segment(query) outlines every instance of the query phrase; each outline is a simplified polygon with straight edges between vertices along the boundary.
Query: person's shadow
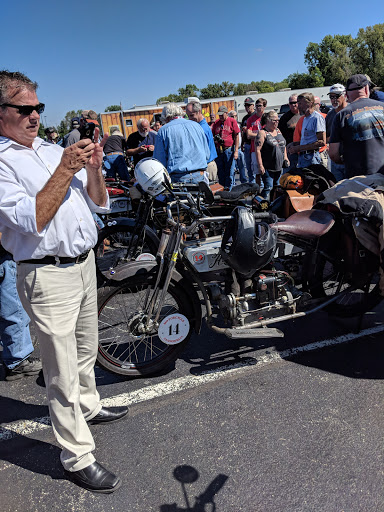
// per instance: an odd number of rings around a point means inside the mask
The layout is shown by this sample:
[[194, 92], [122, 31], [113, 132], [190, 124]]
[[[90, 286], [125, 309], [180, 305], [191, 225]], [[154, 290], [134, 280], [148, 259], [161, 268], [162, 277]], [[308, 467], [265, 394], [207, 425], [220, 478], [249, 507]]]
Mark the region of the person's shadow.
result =
[[214, 512], [216, 509], [216, 505], [214, 501], [214, 497], [224, 485], [229, 476], [221, 474], [214, 478], [208, 486], [199, 496], [195, 497], [195, 503], [191, 506], [185, 484], [190, 484], [198, 480], [199, 476], [198, 472], [193, 466], [184, 465], [175, 467], [173, 474], [174, 478], [181, 483], [182, 490], [185, 498], [186, 508], [179, 508], [176, 503], [170, 504], [165, 504], [160, 506], [160, 512], [207, 512], [206, 505], [211, 505], [209, 511]]

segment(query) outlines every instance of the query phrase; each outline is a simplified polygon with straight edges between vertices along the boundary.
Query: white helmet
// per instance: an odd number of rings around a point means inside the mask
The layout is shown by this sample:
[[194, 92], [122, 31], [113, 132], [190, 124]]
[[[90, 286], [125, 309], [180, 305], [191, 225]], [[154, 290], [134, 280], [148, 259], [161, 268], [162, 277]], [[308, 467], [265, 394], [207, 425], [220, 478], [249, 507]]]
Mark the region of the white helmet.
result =
[[170, 184], [170, 177], [165, 167], [158, 160], [148, 157], [150, 158], [145, 158], [139, 161], [136, 166], [134, 171], [135, 177], [143, 190], [153, 196], [156, 196], [161, 193], [166, 189], [164, 182]]

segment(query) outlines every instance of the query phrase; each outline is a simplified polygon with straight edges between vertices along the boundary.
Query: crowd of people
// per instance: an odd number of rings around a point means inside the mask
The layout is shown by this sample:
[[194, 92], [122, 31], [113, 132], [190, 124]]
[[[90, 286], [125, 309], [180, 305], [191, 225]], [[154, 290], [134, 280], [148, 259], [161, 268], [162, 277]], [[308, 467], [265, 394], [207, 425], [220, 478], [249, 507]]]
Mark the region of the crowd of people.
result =
[[[236, 113], [222, 104], [207, 122], [198, 99], [192, 99], [184, 109], [173, 103], [165, 104], [160, 120], [139, 119], [136, 130], [126, 139], [117, 126], [100, 140], [96, 112], [89, 110], [72, 119], [70, 132], [59, 147], [54, 127], [45, 129], [46, 141], [37, 136], [44, 105], [37, 98], [37, 84], [19, 72], [0, 71], [0, 330], [6, 379], [10, 381], [37, 374], [43, 369], [52, 424], [56, 438], [62, 447], [61, 462], [68, 477], [82, 487], [97, 492], [111, 493], [119, 487], [120, 479], [97, 462], [92, 453], [95, 447], [89, 425], [117, 421], [128, 414], [127, 407], [110, 408], [102, 407], [95, 383], [94, 368], [98, 343], [95, 263], [92, 248], [98, 239], [93, 214], [107, 212], [109, 205], [102, 168], [108, 176], [130, 179], [126, 158], [132, 158], [135, 166], [145, 158], [155, 158], [166, 168], [173, 182], [196, 183], [217, 181], [229, 191], [234, 185], [236, 168], [242, 183], [261, 184], [263, 198], [269, 199], [283, 171], [294, 172], [314, 164], [329, 166], [337, 181], [363, 174], [384, 173], [384, 102], [370, 97], [375, 93], [374, 85], [365, 74], [352, 75], [345, 84], [335, 84], [330, 87], [329, 96], [333, 109], [325, 116], [320, 110], [320, 99], [307, 92], [289, 97], [289, 111], [280, 118], [274, 110], [266, 111], [267, 100], [247, 97], [243, 103], [247, 113], [239, 123]], [[42, 361], [32, 356], [34, 349], [29, 330], [30, 318], [35, 324]]]

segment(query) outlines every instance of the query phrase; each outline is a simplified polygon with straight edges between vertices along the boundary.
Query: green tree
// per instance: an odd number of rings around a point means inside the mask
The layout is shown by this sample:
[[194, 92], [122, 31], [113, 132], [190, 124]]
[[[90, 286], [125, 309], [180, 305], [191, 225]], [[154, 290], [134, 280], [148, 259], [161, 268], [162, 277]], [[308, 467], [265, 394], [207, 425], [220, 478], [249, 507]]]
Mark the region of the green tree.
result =
[[226, 96], [220, 84], [216, 83], [214, 84], [209, 84], [204, 88], [200, 89], [200, 98], [203, 99], [215, 98], [220, 97], [224, 97]]
[[297, 72], [290, 75], [283, 82], [288, 82], [290, 89], [300, 89], [307, 88], [320, 87], [324, 86], [324, 79], [319, 69], [316, 67], [308, 73], [299, 73]]
[[361, 73], [368, 74], [373, 82], [380, 86], [384, 87], [384, 24], [378, 24], [366, 27], [365, 29], [361, 28], [354, 42], [355, 42], [351, 52], [351, 57], [354, 64], [356, 73]]
[[256, 85], [255, 90], [259, 91], [257, 92], [259, 93], [263, 93], [274, 92], [274, 86], [273, 82], [262, 80], [253, 83]]
[[175, 102], [183, 101], [180, 98], [180, 96], [172, 93], [167, 96], [161, 97], [157, 99], [156, 103], [158, 104], [164, 101]]
[[71, 129], [71, 119], [74, 117], [80, 117], [83, 110], [80, 110], [76, 111], [72, 110], [67, 112], [64, 118], [60, 123], [58, 126], [58, 133], [60, 137], [61, 138], [68, 133]]
[[277, 91], [278, 91], [285, 88], [289, 88], [289, 83], [287, 79], [282, 80], [284, 81], [274, 83], [274, 90]]
[[40, 122], [38, 133], [38, 137], [42, 138], [43, 140], [45, 137], [45, 131], [44, 133], [45, 128]]
[[230, 83], [230, 82], [225, 81], [221, 83], [221, 87], [223, 92], [223, 96], [229, 96], [233, 95], [233, 92], [235, 85], [234, 83]]
[[120, 105], [112, 105], [107, 107], [106, 106], [105, 112], [111, 112], [120, 111], [121, 109]]
[[250, 90], [249, 87], [249, 85], [244, 83], [239, 83], [235, 85], [233, 89], [233, 94], [234, 96], [241, 95], [245, 95], [248, 90]]
[[182, 98], [178, 101], [185, 101], [183, 100], [189, 97], [197, 97], [198, 95], [199, 90], [195, 84], [188, 84], [184, 87], [182, 87], [178, 89], [179, 97]]
[[326, 35], [320, 43], [321, 44], [310, 42], [307, 46], [304, 59], [310, 74], [317, 67], [322, 77], [325, 85], [331, 85], [336, 82], [340, 82], [345, 83], [347, 79], [354, 71], [354, 64], [351, 57], [351, 52], [354, 46], [354, 41], [351, 35]]

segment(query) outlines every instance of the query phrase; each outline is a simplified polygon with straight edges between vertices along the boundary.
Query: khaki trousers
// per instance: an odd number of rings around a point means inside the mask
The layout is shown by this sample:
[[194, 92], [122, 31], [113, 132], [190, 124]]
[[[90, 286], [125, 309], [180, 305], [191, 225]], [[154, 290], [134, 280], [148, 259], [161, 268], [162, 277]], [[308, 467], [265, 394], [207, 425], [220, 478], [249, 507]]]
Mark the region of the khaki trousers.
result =
[[96, 276], [93, 250], [85, 262], [77, 264], [67, 264], [59, 266], [23, 263], [18, 264], [17, 287], [22, 304], [36, 327], [39, 343], [51, 419], [54, 433], [58, 442], [62, 447], [61, 462], [66, 470], [75, 471], [83, 469], [95, 461], [92, 451], [96, 448], [86, 420], [93, 418], [101, 409], [100, 398], [96, 388], [94, 369], [98, 345], [97, 300]]
[[218, 180], [218, 176], [217, 165], [215, 160], [213, 160], [207, 164], [207, 169], [209, 181], [216, 181]]

